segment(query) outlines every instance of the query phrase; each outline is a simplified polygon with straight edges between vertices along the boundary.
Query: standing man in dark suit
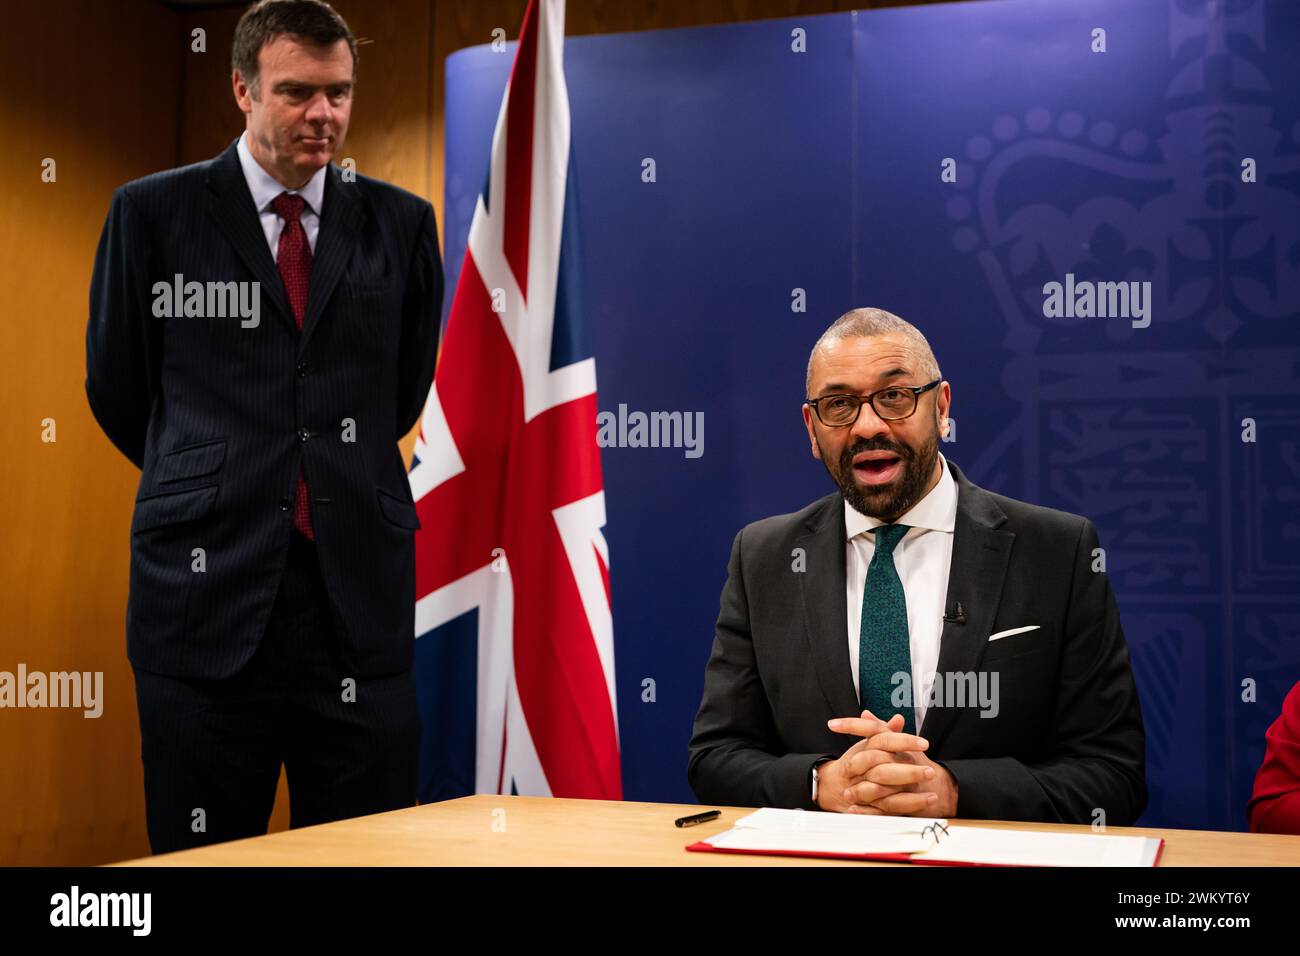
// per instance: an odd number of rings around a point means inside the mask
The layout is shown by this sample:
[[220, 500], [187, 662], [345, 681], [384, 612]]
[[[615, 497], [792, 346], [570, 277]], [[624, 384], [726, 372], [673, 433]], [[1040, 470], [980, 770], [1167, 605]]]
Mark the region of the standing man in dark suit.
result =
[[909, 323], [881, 309], [859, 309], [842, 316], [821, 336], [810, 357], [803, 413], [814, 457], [821, 459], [840, 490], [793, 514], [768, 518], [745, 527], [735, 539], [689, 753], [689, 780], [705, 803], [891, 814], [1120, 825], [1131, 825], [1146, 805], [1143, 723], [1119, 615], [1100, 557], [1097, 532], [1088, 519], [993, 494], [974, 485], [937, 451], [948, 429], [951, 392], [923, 335]]
[[433, 211], [428, 201], [331, 163], [347, 133], [355, 80], [356, 44], [347, 24], [319, 0], [262, 0], [241, 17], [233, 43], [233, 91], [247, 126], [238, 141], [210, 161], [149, 176], [116, 190], [99, 245], [93, 274], [87, 342], [87, 392], [93, 413], [110, 440], [142, 471], [132, 525], [127, 637], [140, 715], [149, 838], [156, 853], [265, 833], [283, 763], [295, 827], [414, 805], [419, 724], [413, 689], [414, 532], [419, 526], [397, 441], [417, 422], [432, 381], [443, 287]]

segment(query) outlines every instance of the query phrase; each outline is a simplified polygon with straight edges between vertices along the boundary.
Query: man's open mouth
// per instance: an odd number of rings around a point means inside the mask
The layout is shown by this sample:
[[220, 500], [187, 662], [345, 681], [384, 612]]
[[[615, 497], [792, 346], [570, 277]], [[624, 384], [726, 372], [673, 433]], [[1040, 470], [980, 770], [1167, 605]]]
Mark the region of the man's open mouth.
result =
[[854, 471], [860, 481], [870, 484], [880, 484], [892, 481], [901, 472], [901, 460], [899, 456], [888, 453], [865, 453], [856, 457], [853, 466]]

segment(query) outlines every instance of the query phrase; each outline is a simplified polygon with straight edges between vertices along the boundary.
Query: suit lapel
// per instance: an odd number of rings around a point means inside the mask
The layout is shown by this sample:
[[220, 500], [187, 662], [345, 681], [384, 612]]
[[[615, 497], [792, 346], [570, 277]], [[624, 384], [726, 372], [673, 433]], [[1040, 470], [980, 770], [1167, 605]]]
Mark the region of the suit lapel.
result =
[[306, 312], [299, 348], [299, 355], [304, 350], [319, 321], [322, 314], [358, 242], [363, 218], [360, 203], [355, 194], [355, 190], [342, 183], [337, 168], [331, 165], [328, 169], [322, 215], [313, 258]]
[[803, 548], [806, 556], [806, 571], [800, 575], [804, 622], [816, 673], [833, 715], [840, 717], [855, 716], [860, 713], [856, 690], [853, 685], [847, 640], [846, 547], [843, 500], [839, 492], [825, 498], [823, 507], [810, 519], [805, 531], [796, 541], [796, 546]]
[[208, 175], [208, 185], [210, 193], [210, 214], [236, 253], [259, 283], [263, 302], [270, 302], [290, 330], [296, 334], [297, 328], [286, 298], [282, 280], [271, 253], [239, 161], [236, 145], [232, 143], [213, 163]]
[[[982, 655], [996, 615], [1015, 533], [997, 528], [1006, 521], [1006, 516], [989, 493], [970, 482], [950, 460], [948, 465], [958, 485], [958, 501], [948, 585], [944, 606], [946, 616], [960, 601], [966, 617], [964, 623], [944, 620], [937, 670], [939, 675], [974, 671]], [[932, 743], [941, 740], [956, 716], [952, 706], [929, 707], [921, 731]]]

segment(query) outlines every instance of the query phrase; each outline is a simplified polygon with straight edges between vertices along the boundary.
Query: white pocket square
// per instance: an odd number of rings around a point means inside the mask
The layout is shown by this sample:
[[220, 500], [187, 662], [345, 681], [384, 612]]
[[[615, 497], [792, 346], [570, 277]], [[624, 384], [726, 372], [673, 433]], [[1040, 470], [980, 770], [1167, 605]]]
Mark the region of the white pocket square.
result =
[[1038, 629], [1040, 625], [1031, 625], [1005, 630], [992, 635], [987, 639], [990, 642], [1006, 637]]

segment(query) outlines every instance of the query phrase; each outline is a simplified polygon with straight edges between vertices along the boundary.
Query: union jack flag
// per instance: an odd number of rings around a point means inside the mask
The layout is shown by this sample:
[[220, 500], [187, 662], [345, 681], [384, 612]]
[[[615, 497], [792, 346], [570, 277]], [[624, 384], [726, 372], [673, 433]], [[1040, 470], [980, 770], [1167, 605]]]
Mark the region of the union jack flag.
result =
[[474, 792], [621, 799], [621, 783], [603, 484], [596, 433], [596, 374], [581, 307], [576, 200], [571, 172], [569, 107], [563, 67], [564, 0], [531, 0], [525, 13], [514, 62], [495, 128], [487, 181], [478, 199], [409, 478], [423, 529], [416, 534], [416, 677], [423, 722], [420, 799], [428, 801]]

